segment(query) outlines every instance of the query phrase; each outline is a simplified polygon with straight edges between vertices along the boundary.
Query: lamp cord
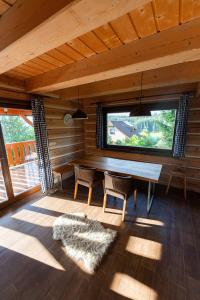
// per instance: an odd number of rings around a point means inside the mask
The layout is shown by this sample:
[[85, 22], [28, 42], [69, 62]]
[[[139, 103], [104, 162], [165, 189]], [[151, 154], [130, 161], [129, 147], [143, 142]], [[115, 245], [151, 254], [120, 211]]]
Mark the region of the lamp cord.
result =
[[78, 88], [78, 108], [80, 108], [79, 95], [79, 85]]
[[141, 74], [141, 84], [140, 97], [140, 104], [141, 106], [141, 102], [143, 93], [143, 71]]

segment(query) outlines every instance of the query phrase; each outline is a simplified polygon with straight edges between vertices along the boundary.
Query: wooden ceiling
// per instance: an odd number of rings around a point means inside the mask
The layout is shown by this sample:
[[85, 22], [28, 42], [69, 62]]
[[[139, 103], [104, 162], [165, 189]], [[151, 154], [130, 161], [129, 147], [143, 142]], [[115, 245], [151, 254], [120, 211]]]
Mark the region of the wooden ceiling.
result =
[[0, 20], [0, 88], [4, 89], [12, 89], [18, 94], [23, 92], [28, 93], [46, 93], [58, 91], [56, 97], [73, 98], [77, 96], [77, 86], [80, 86], [80, 97], [98, 95], [104, 93], [112, 94], [117, 91], [136, 91], [140, 88], [141, 72], [144, 72], [143, 89], [180, 84], [196, 83], [200, 81], [199, 67], [200, 63], [200, 0], [108, 0], [96, 2], [92, 0], [48, 0], [48, 6], [46, 0], [20, 0], [14, 1], [0, 0], [0, 4], [5, 2], [10, 10], [2, 10]]
[[0, 0], [0, 17], [5, 13], [7, 12], [9, 8], [13, 6], [17, 0]]
[[[145, 5], [123, 16], [74, 39], [52, 50], [24, 63], [5, 73], [6, 75], [23, 80], [65, 66], [90, 57], [131, 42], [135, 40], [139, 40], [151, 35], [156, 34], [167, 29], [178, 26], [196, 18], [200, 17], [200, 0], [153, 0]], [[7, 6], [12, 5], [15, 1], [11, 0], [7, 1], [0, 1], [0, 15], [3, 11], [3, 3]], [[2, 12], [1, 11], [1, 3], [2, 5]]]

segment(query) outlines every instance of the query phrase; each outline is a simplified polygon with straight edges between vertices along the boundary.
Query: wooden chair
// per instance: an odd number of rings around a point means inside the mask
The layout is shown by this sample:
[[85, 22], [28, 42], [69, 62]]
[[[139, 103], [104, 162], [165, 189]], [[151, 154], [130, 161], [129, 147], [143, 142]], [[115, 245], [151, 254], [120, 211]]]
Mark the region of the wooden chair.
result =
[[74, 166], [75, 172], [75, 183], [74, 196], [74, 200], [76, 199], [78, 190], [78, 185], [82, 185], [87, 187], [89, 188], [88, 199], [88, 205], [90, 205], [92, 200], [92, 196], [93, 188], [95, 185], [101, 182], [103, 182], [103, 174], [99, 173], [97, 173], [95, 168], [88, 167], [86, 166], [76, 165]]
[[133, 181], [131, 176], [120, 176], [122, 175], [106, 172], [104, 174], [105, 179], [104, 180], [104, 193], [103, 210], [105, 213], [105, 210], [107, 202], [107, 195], [110, 195], [116, 197], [114, 198], [119, 198], [123, 200], [123, 202], [122, 221], [124, 221], [125, 217], [126, 207], [127, 201], [132, 192], [133, 191], [134, 206], [135, 208], [136, 206], [136, 202], [137, 190], [138, 189], [134, 188], [134, 192], [133, 189]]
[[165, 193], [167, 196], [172, 180], [173, 177], [179, 177], [183, 178], [184, 186], [184, 197], [186, 201], [187, 195], [187, 187], [186, 178], [186, 174], [185, 170], [179, 169], [175, 169], [175, 170], [171, 172], [168, 183]]

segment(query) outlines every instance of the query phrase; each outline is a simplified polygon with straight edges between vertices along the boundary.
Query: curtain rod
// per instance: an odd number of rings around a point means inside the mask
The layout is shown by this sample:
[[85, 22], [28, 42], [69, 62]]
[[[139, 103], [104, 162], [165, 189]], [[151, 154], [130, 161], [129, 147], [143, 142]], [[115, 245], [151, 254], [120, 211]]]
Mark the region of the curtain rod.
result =
[[[181, 96], [185, 94], [188, 94], [190, 96], [194, 96], [195, 94], [195, 92], [193, 91], [188, 91], [190, 92], [178, 93], [174, 93], [162, 94], [158, 94], [146, 96], [144, 96], [140, 99], [145, 99], [155, 97], [173, 96]], [[137, 97], [133, 97], [129, 98], [121, 99], [106, 101], [100, 102], [102, 101], [92, 102], [90, 103], [92, 104], [106, 104], [104, 103], [108, 104], [110, 103], [121, 102], [129, 100], [139, 100], [140, 98], [138, 95]]]

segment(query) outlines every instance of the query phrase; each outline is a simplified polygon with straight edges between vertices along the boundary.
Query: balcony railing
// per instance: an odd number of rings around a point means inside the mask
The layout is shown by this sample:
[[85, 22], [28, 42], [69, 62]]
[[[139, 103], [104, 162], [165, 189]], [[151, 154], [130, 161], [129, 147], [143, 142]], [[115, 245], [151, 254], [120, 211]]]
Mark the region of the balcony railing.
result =
[[25, 141], [12, 143], [5, 144], [8, 160], [9, 167], [14, 166], [27, 162], [31, 161], [35, 159], [36, 159], [36, 152], [35, 141], [33, 140], [29, 141]]

